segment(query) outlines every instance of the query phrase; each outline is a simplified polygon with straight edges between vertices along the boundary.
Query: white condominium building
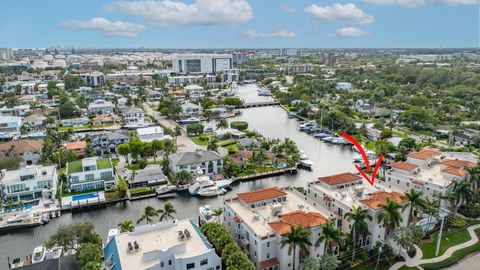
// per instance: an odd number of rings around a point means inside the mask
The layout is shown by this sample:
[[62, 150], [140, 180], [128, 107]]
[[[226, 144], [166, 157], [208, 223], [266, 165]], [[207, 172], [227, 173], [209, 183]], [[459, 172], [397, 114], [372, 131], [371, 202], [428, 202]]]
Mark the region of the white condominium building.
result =
[[180, 54], [172, 56], [172, 64], [174, 72], [179, 73], [214, 73], [234, 68], [233, 67], [233, 56], [230, 54]]
[[[386, 204], [388, 199], [393, 200], [402, 205], [407, 203], [405, 198], [402, 193], [389, 190], [377, 184], [373, 186], [365, 182], [360, 176], [350, 173], [339, 174], [321, 177], [316, 181], [308, 183], [307, 190], [307, 195], [314, 200], [320, 205], [327, 208], [334, 213], [337, 227], [342, 229], [345, 233], [349, 233], [351, 229], [351, 224], [345, 218], [345, 214], [352, 211], [353, 207], [358, 207], [368, 209], [368, 213], [372, 218], [372, 220], [366, 220], [369, 234], [360, 236], [356, 247], [362, 247], [366, 249], [372, 248], [377, 241], [385, 239], [387, 235], [391, 234], [391, 231], [387, 231], [385, 227], [377, 221], [378, 216], [381, 211], [381, 205]], [[401, 212], [403, 220], [400, 226], [406, 226], [408, 222], [408, 208], [405, 211]]]
[[[277, 270], [292, 269], [293, 265], [293, 256], [302, 260], [307, 255], [318, 259], [323, 255], [324, 247], [323, 241], [318, 247], [314, 245], [320, 235], [322, 227], [333, 215], [329, 210], [315, 206], [306, 196], [291, 188], [285, 188], [271, 187], [243, 193], [238, 193], [236, 197], [224, 201], [224, 225], [246, 253], [257, 269]], [[296, 254], [288, 254], [288, 245], [281, 248], [282, 236], [291, 231], [291, 225], [295, 226], [302, 225], [302, 227], [311, 231], [311, 246], [305, 251], [296, 250]], [[300, 262], [296, 258], [296, 268], [299, 269]]]
[[58, 178], [56, 168], [55, 166], [41, 166], [28, 166], [15, 170], [8, 171], [2, 170], [0, 174], [0, 198], [6, 200], [21, 201], [19, 200], [28, 201], [32, 201], [41, 199], [48, 200], [54, 199], [56, 191]]
[[408, 154], [406, 162], [397, 162], [391, 165], [391, 169], [387, 171], [385, 185], [393, 189], [407, 191], [413, 188], [422, 192], [426, 196], [431, 199], [436, 195], [445, 195], [453, 191], [454, 182], [467, 180], [469, 176], [466, 169], [477, 165], [476, 161], [460, 153], [448, 152], [450, 153], [442, 153], [433, 149], [424, 149], [420, 151]]
[[107, 242], [104, 248], [104, 254], [106, 269], [113, 270], [192, 270], [196, 269], [203, 270], [218, 270], [222, 269], [222, 265], [220, 257], [215, 252], [215, 250], [206, 239], [198, 227], [189, 220], [177, 220], [174, 222], [160, 222], [155, 224], [136, 227], [133, 232], [128, 232], [120, 233], [118, 229], [113, 229], [109, 231]]

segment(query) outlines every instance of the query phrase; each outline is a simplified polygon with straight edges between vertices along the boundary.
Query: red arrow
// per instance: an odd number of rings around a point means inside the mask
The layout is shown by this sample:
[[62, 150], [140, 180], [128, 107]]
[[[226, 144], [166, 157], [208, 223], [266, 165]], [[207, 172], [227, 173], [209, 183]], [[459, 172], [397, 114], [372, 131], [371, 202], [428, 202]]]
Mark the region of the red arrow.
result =
[[[342, 136], [344, 137], [352, 143], [353, 143], [360, 153], [361, 154], [366, 165], [367, 172], [370, 172], [370, 163], [368, 159], [367, 155], [365, 151], [357, 141], [352, 137], [346, 133], [342, 131]], [[356, 163], [355, 166], [362, 176], [372, 185], [374, 185], [375, 179], [377, 173], [383, 158], [383, 154], [381, 155], [380, 155], [378, 159], [372, 174], [370, 178]]]

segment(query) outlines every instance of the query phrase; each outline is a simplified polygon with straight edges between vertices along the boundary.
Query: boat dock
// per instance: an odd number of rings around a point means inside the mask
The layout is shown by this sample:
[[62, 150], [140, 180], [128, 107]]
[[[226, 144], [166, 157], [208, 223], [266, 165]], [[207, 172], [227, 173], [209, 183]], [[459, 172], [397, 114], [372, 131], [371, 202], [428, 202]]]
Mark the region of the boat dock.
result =
[[298, 170], [297, 166], [294, 167], [281, 169], [269, 171], [267, 172], [253, 174], [239, 177], [235, 177], [233, 178], [233, 182], [244, 181], [249, 181], [276, 176], [284, 174], [294, 174], [298, 172]]

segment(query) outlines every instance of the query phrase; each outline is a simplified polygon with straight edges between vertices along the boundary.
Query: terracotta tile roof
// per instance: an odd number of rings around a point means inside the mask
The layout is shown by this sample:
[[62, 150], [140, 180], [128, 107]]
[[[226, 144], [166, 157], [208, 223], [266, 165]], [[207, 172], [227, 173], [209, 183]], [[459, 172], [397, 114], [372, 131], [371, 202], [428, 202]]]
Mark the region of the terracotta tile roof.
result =
[[319, 213], [313, 212], [305, 212], [301, 210], [297, 210], [292, 212], [283, 214], [279, 216], [281, 221], [277, 221], [268, 223], [272, 229], [276, 232], [281, 235], [290, 232], [291, 226], [292, 225], [295, 227], [300, 225], [304, 228], [310, 228], [318, 226], [327, 223], [328, 219]]
[[236, 215], [233, 219], [236, 223], [240, 223], [241, 221], [241, 219], [237, 216]]
[[41, 152], [43, 144], [43, 141], [39, 140], [14, 140], [16, 141], [11, 141], [1, 144], [0, 145], [0, 154], [3, 155], [7, 154], [9, 152], [12, 154], [21, 154], [27, 152], [37, 152], [37, 153]]
[[171, 89], [170, 91], [169, 89], [167, 93], [170, 94], [174, 94], [174, 95], [176, 94], [177, 95], [186, 93], [182, 90], [180, 89]]
[[477, 166], [477, 164], [476, 163], [464, 160], [458, 160], [446, 159], [441, 161], [441, 164], [451, 167], [460, 168], [471, 168]]
[[278, 265], [280, 264], [278, 259], [275, 257], [260, 262], [259, 265], [261, 269], [267, 269], [276, 265]]
[[287, 196], [287, 193], [277, 187], [273, 187], [269, 188], [260, 189], [250, 192], [238, 193], [237, 195], [240, 199], [246, 203], [250, 203], [255, 202], [272, 199], [283, 196]]
[[391, 167], [398, 169], [407, 171], [411, 171], [417, 168], [418, 167], [417, 165], [405, 162], [400, 162], [401, 161], [391, 164]]
[[319, 180], [329, 185], [335, 185], [347, 183], [355, 181], [361, 180], [361, 177], [352, 173], [340, 173], [342, 174], [330, 175], [332, 176], [319, 177]]
[[85, 141], [77, 141], [75, 142], [66, 142], [64, 146], [65, 150], [76, 150], [83, 149], [87, 147], [87, 142]]
[[433, 148], [423, 148], [421, 151], [417, 152], [411, 152], [411, 153], [407, 155], [407, 157], [411, 157], [416, 159], [425, 160], [429, 159], [433, 157], [441, 155], [441, 152], [440, 152]]
[[465, 170], [453, 167], [448, 167], [446, 168], [441, 170], [442, 172], [454, 175], [460, 176], [464, 176], [468, 173]]
[[405, 196], [398, 192], [396, 192], [378, 191], [379, 192], [374, 192], [370, 194], [370, 198], [368, 199], [360, 200], [360, 202], [371, 208], [375, 209], [379, 209], [381, 204], [386, 204], [388, 198], [400, 204], [406, 201]]

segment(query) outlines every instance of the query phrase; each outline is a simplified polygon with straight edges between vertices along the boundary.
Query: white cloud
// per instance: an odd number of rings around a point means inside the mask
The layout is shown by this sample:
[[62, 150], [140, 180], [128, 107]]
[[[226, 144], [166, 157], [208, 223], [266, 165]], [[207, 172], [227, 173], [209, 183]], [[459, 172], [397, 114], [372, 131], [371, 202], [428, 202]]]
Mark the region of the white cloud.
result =
[[108, 11], [119, 11], [132, 16], [136, 16], [144, 19], [148, 22], [159, 27], [166, 28], [178, 26], [197, 25], [233, 25], [249, 21], [253, 18], [252, 8], [246, 0], [197, 0], [191, 4], [187, 4], [182, 2], [169, 0], [159, 1], [148, 0], [132, 1], [123, 1], [123, 0], [106, 5], [105, 8]]
[[456, 6], [457, 5], [473, 5], [478, 3], [478, 0], [363, 0], [364, 3], [375, 5], [384, 5], [401, 6], [409, 8], [416, 8], [424, 6], [428, 4], [439, 4]]
[[281, 5], [281, 10], [286, 13], [291, 13], [296, 12], [296, 8], [288, 6], [289, 5]]
[[96, 17], [86, 21], [77, 20], [67, 21], [60, 24], [64, 27], [71, 29], [78, 29], [97, 30], [108, 36], [112, 36], [133, 37], [137, 36], [140, 32], [145, 30], [144, 26], [140, 24], [136, 24], [127, 22], [119, 21], [112, 22], [102, 17]]
[[401, 6], [409, 8], [414, 8], [422, 6], [427, 4], [428, 0], [363, 0], [365, 3], [375, 5], [390, 5]]
[[271, 32], [261, 32], [254, 30], [247, 30], [244, 34], [246, 37], [251, 38], [260, 38], [273, 37], [288, 38], [297, 36], [298, 35], [294, 32], [290, 31], [286, 29], [281, 28]]
[[357, 28], [351, 27], [346, 27], [338, 29], [337, 28], [336, 33], [331, 37], [338, 38], [356, 38], [365, 36], [367, 33]]
[[322, 20], [348, 23], [361, 24], [369, 24], [374, 22], [374, 17], [366, 13], [362, 10], [352, 3], [345, 4], [341, 4], [337, 3], [329, 6], [322, 7], [314, 4], [306, 8], [305, 7], [305, 12], [312, 14], [315, 17]]

